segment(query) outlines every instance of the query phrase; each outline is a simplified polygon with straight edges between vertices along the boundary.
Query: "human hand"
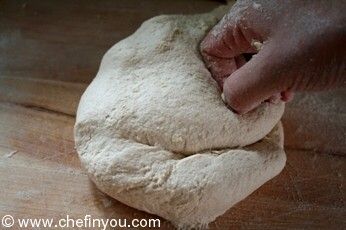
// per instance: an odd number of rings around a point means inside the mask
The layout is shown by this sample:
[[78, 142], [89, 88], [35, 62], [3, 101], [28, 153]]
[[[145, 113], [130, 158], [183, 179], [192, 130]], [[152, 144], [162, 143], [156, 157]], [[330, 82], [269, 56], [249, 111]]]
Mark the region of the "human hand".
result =
[[[346, 17], [344, 11], [346, 7], [346, 1], [330, 0], [309, 0], [305, 1], [297, 0], [286, 1], [266, 0], [251, 1], [247, 0], [238, 0], [230, 11], [207, 35], [201, 44], [201, 53], [207, 66], [223, 92], [226, 103], [233, 109], [239, 113], [245, 113], [255, 108], [264, 101], [274, 102], [278, 100], [288, 101], [292, 98], [295, 91], [318, 90], [323, 90], [333, 87], [346, 85]], [[257, 53], [247, 63], [245, 56], [250, 53]]]

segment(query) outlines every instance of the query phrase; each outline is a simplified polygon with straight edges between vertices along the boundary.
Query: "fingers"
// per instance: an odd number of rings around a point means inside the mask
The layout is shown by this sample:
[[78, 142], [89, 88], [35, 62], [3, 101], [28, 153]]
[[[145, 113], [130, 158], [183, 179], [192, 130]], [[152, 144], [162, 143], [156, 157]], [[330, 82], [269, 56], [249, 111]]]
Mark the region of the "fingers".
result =
[[237, 63], [235, 59], [233, 58], [226, 59], [224, 58], [220, 58], [215, 56], [205, 55], [204, 59], [207, 64], [207, 66], [216, 82], [217, 82], [221, 90], [222, 88], [225, 80], [227, 76], [228, 76], [235, 71], [236, 71], [237, 67]]
[[[321, 4], [314, 1], [302, 1], [296, 0], [292, 2], [262, 1], [258, 3], [248, 0], [238, 0], [230, 11], [208, 34], [201, 44], [201, 51], [206, 64], [212, 75], [222, 89], [226, 103], [233, 109], [241, 114], [252, 110], [264, 101], [274, 103], [278, 101], [290, 101], [293, 97], [293, 91], [322, 90], [332, 87], [345, 85], [345, 66], [344, 31], [342, 26], [345, 19], [342, 9], [342, 4]], [[306, 14], [301, 12], [320, 12], [319, 27], [310, 27], [316, 23], [315, 14]], [[249, 62], [245, 62], [244, 54], [254, 52], [260, 50]], [[263, 42], [262, 48], [255, 45], [255, 40]]]
[[[223, 91], [226, 102], [231, 108], [241, 114], [246, 113], [257, 107], [263, 102], [267, 100], [275, 104], [279, 99], [288, 100], [294, 95], [290, 91], [286, 91], [286, 87], [285, 82], [278, 70], [280, 67], [280, 57], [274, 55], [278, 52], [274, 52], [275, 49], [270, 47], [270, 45], [265, 47], [256, 55], [254, 55], [252, 59], [224, 80]], [[273, 60], [277, 60], [269, 63], [268, 60]]]
[[255, 53], [256, 49], [251, 45], [252, 39], [256, 36], [251, 31], [246, 29], [245, 22], [236, 19], [226, 15], [207, 35], [201, 43], [200, 48], [203, 57], [207, 67], [210, 71], [213, 77], [218, 83], [221, 88], [226, 77], [227, 77], [247, 62], [242, 55], [244, 53]]
[[[207, 35], [200, 45], [201, 53], [207, 67], [218, 84], [223, 91], [226, 103], [233, 109], [240, 113], [245, 113], [253, 109], [265, 101], [272, 103], [276, 103], [281, 100], [288, 101], [294, 96], [287, 88], [288, 83], [282, 80], [282, 69], [279, 68], [284, 61], [279, 54], [283, 54], [281, 46], [271, 47], [268, 39], [273, 23], [271, 20], [267, 21], [264, 16], [266, 12], [254, 8], [252, 1], [238, 1], [231, 10]], [[243, 55], [247, 53], [256, 53], [260, 50], [248, 63]], [[266, 45], [262, 47], [259, 46], [263, 40], [267, 40]], [[275, 40], [280, 42], [280, 39]]]

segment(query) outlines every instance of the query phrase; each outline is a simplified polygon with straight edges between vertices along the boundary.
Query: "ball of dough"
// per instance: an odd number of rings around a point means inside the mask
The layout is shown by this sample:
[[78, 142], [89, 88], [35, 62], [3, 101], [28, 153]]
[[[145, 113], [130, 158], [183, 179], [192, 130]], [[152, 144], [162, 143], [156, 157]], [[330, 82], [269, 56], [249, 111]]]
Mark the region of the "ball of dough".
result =
[[156, 214], [169, 220], [179, 227], [198, 227], [206, 225], [281, 171], [285, 163], [285, 156], [282, 146], [283, 139], [282, 130], [278, 123], [283, 113], [284, 107], [282, 103], [276, 105], [265, 103], [251, 113], [244, 115], [235, 114], [226, 107], [221, 98], [221, 93], [202, 60], [198, 49], [200, 41], [211, 27], [220, 19], [220, 10], [207, 14], [185, 16], [179, 15], [159, 16], [147, 21], [132, 35], [113, 46], [104, 56], [97, 76], [83, 95], [78, 109], [75, 128], [76, 147], [83, 165], [96, 185], [104, 192], [124, 203], [135, 208]]

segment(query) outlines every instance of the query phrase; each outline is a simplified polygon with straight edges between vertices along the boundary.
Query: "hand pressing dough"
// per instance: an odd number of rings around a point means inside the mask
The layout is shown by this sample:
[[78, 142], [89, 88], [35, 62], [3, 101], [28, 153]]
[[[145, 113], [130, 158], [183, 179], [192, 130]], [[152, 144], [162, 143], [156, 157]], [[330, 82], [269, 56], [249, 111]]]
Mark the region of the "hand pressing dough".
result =
[[285, 163], [282, 128], [278, 123], [283, 113], [284, 104], [275, 105], [266, 103], [247, 115], [237, 115], [227, 108], [220, 97], [221, 93], [202, 60], [198, 50], [199, 42], [227, 9], [223, 8], [207, 14], [185, 16], [179, 15], [159, 16], [146, 21], [134, 34], [112, 47], [104, 56], [97, 76], [83, 95], [78, 109], [75, 128], [76, 147], [83, 165], [98, 188], [118, 200], [132, 207], [166, 218], [178, 227], [187, 228], [205, 226], [281, 171]]

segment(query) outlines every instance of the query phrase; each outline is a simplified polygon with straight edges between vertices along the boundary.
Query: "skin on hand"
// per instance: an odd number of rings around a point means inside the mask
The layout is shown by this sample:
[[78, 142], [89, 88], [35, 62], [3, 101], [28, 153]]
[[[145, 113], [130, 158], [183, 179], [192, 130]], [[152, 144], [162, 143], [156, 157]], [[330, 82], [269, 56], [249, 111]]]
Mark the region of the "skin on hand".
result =
[[[207, 35], [201, 43], [201, 53], [210, 72], [222, 90], [227, 104], [238, 113], [245, 113], [252, 110], [265, 101], [275, 102], [279, 100], [288, 101], [292, 99], [295, 91], [325, 90], [333, 87], [346, 85], [346, 15], [344, 11], [346, 7], [346, 2], [337, 0], [292, 0], [288, 1], [266, 0], [251, 1], [247, 0], [238, 0], [230, 11]], [[250, 60], [246, 61], [246, 54], [254, 54]]]

